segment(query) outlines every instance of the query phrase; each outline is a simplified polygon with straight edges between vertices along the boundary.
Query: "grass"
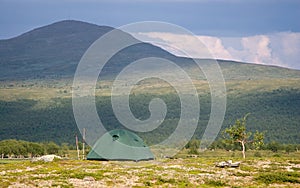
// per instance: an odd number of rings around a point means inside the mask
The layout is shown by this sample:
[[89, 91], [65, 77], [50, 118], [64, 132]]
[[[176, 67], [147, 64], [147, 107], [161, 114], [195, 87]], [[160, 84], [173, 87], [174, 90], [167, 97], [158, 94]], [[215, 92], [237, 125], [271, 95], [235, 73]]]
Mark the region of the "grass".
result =
[[[11, 185], [29, 185], [37, 187], [83, 187], [88, 184], [91, 187], [98, 185], [106, 187], [185, 187], [273, 187], [278, 184], [291, 187], [300, 187], [300, 173], [296, 170], [299, 163], [300, 152], [296, 152], [291, 155], [283, 155], [279, 158], [273, 157], [271, 153], [267, 155], [264, 151], [260, 151], [264, 156], [260, 158], [254, 157], [250, 157], [244, 160], [238, 156], [230, 157], [230, 152], [219, 150], [202, 152], [199, 156], [193, 158], [189, 158], [187, 153], [180, 153], [181, 158], [173, 159], [158, 159], [154, 161], [142, 161], [137, 163], [129, 161], [94, 161], [72, 160], [61, 160], [47, 163], [43, 162], [18, 161], [0, 160], [0, 170], [1, 174], [0, 181], [1, 187], [8, 187]], [[239, 168], [225, 168], [221, 169], [214, 166], [215, 161], [230, 160], [243, 162]], [[287, 167], [295, 170], [290, 172]], [[247, 151], [251, 155], [252, 151]]]
[[[0, 96], [2, 100], [11, 101], [21, 99], [32, 99], [37, 100], [48, 101], [51, 105], [51, 99], [56, 98], [68, 98], [72, 97], [72, 80], [65, 80], [53, 80], [47, 81], [41, 80], [5, 82], [0, 82]], [[227, 94], [235, 96], [242, 94], [248, 93], [265, 92], [272, 91], [277, 89], [288, 88], [300, 89], [299, 82], [300, 78], [269, 78], [271, 79], [251, 80], [226, 80]], [[132, 93], [139, 94], [143, 93], [152, 94], [162, 94], [173, 93], [176, 91], [169, 84], [165, 82], [157, 81], [157, 79], [148, 79], [135, 86], [134, 87]], [[101, 81], [97, 83], [95, 92], [97, 96], [110, 96], [111, 89], [113, 81]], [[194, 85], [200, 95], [209, 93], [209, 86], [206, 80], [193, 80]]]
[[205, 184], [213, 187], [223, 187], [227, 185], [226, 183], [221, 180], [214, 180], [208, 179], [210, 180], [205, 180]]
[[275, 183], [287, 183], [300, 184], [300, 173], [296, 172], [270, 172], [266, 173], [263, 173], [258, 175], [255, 179], [257, 181], [267, 184], [267, 185]]

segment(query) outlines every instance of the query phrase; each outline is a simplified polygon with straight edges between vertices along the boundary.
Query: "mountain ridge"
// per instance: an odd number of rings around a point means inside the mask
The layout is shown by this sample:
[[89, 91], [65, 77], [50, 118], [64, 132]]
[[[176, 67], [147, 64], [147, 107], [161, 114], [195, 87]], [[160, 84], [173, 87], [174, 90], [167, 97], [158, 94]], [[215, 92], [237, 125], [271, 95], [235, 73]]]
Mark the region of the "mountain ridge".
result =
[[[0, 72], [0, 80], [13, 79], [41, 78], [49, 76], [55, 77], [66, 76], [72, 77], [81, 57], [88, 48], [93, 42], [104, 34], [112, 30], [114, 28], [107, 26], [100, 26], [79, 21], [72, 21], [67, 20], [58, 22], [32, 30], [17, 37], [0, 41], [0, 66], [4, 68]], [[160, 48], [147, 43], [143, 43], [127, 56], [136, 51], [142, 51], [145, 55], [149, 50], [149, 52], [163, 56], [173, 56], [168, 52], [164, 51]]]
[[[0, 71], [0, 80], [22, 80], [40, 78], [52, 78], [71, 77], [73, 76], [80, 59], [84, 53], [93, 42], [104, 34], [115, 28], [107, 26], [97, 26], [99, 25], [73, 20], [64, 20], [37, 28], [10, 39], [0, 40], [0, 65], [2, 68]], [[142, 43], [120, 54], [113, 59], [111, 65], [108, 64], [106, 75], [115, 74], [123, 67], [135, 60], [147, 57], [159, 57], [167, 59], [184, 66], [189, 66], [193, 60], [188, 58], [176, 56], [158, 47], [148, 43]], [[268, 68], [280, 73], [280, 77], [289, 76], [300, 77], [300, 71], [286, 68], [271, 66], [252, 64], [235, 61], [225, 60], [218, 60], [218, 61], [224, 73], [225, 71], [225, 77], [232, 78], [231, 73], [244, 72], [238, 76], [241, 77], [250, 71], [247, 69], [253, 69], [252, 80], [254, 73], [263, 78], [263, 71], [267, 77]], [[243, 71], [243, 67], [248, 70]], [[281, 69], [284, 73], [277, 70]], [[230, 75], [226, 75], [228, 71]], [[279, 75], [272, 75], [276, 77]]]

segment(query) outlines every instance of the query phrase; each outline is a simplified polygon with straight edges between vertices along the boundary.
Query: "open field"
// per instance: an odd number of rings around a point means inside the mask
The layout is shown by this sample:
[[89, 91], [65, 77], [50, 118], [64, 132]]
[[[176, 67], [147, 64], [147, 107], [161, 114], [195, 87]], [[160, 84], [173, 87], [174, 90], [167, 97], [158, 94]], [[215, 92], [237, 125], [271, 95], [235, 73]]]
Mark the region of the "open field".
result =
[[[24, 99], [31, 99], [35, 100], [48, 101], [54, 98], [72, 98], [72, 80], [54, 80], [44, 81], [38, 80], [36, 81], [14, 81], [0, 82], [0, 99], [8, 101], [12, 101]], [[227, 95], [237, 96], [238, 95], [252, 93], [269, 92], [280, 89], [300, 89], [299, 78], [288, 78], [284, 79], [273, 79], [251, 80], [226, 80], [225, 85], [226, 85]], [[147, 79], [149, 80], [141, 81], [139, 84], [135, 85], [131, 93], [140, 94], [156, 94], [161, 95], [177, 92], [168, 83], [155, 79]], [[111, 96], [112, 81], [102, 81], [97, 83], [95, 91], [95, 96]], [[210, 94], [208, 82], [204, 80], [193, 80], [194, 87], [197, 89], [198, 94]], [[192, 86], [182, 83], [179, 84], [184, 87], [189, 88]], [[124, 83], [124, 87], [129, 86]]]
[[[63, 160], [46, 163], [40, 162], [0, 160], [0, 181], [1, 187], [102, 187], [201, 187], [300, 187], [300, 152], [288, 154], [282, 152], [276, 153], [272, 153], [265, 151], [259, 151], [263, 157], [255, 157], [257, 152], [253, 151], [248, 151], [249, 158], [244, 161], [241, 160], [239, 152], [217, 151], [202, 152], [196, 157], [187, 157], [184, 153], [179, 155], [174, 159], [159, 159], [152, 161], [131, 162], [127, 161], [101, 161]], [[214, 166], [215, 162], [230, 160], [242, 162], [239, 168], [220, 168]]]

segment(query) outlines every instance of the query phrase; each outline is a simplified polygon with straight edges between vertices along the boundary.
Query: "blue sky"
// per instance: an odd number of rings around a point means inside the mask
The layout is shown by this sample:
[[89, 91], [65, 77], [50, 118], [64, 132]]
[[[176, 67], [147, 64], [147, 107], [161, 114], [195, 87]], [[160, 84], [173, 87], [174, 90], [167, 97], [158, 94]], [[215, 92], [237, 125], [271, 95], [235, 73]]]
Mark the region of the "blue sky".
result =
[[[34, 28], [52, 23], [58, 21], [68, 19], [85, 21], [101, 25], [107, 25], [117, 27], [126, 24], [139, 21], [163, 21], [172, 23], [184, 27], [200, 37], [207, 36], [214, 37], [214, 40], [219, 39], [222, 45], [232, 55], [225, 57], [239, 60], [248, 61], [256, 63], [256, 58], [245, 58], [247, 51], [242, 54], [229, 49], [233, 48], [237, 50], [241, 48], [248, 49], [250, 44], [245, 44], [245, 38], [252, 39], [263, 46], [268, 47], [271, 55], [266, 60], [258, 59], [257, 63], [267, 64], [268, 63], [259, 61], [269, 61], [270, 57], [278, 60], [268, 64], [273, 64], [283, 66], [300, 69], [299, 62], [285, 63], [290, 60], [283, 54], [277, 55], [273, 57], [274, 49], [280, 49], [283, 44], [288, 42], [286, 38], [298, 41], [300, 30], [300, 0], [266, 0], [262, 1], [254, 0], [190, 0], [106, 0], [102, 1], [92, 0], [54, 0], [50, 1], [36, 0], [0, 0], [0, 39], [7, 39], [21, 34]], [[296, 61], [300, 56], [294, 57], [299, 51], [300, 47], [300, 42], [293, 45], [294, 50], [292, 60]], [[257, 53], [250, 49], [249, 53]], [[252, 48], [257, 48], [251, 44]]]
[[35, 27], [45, 25], [59, 20], [70, 19], [80, 20], [95, 23], [100, 25], [119, 26], [133, 22], [149, 20], [154, 21], [165, 21], [180, 25], [190, 30], [196, 34], [204, 35], [227, 36], [243, 36], [272, 33], [276, 32], [285, 31], [300, 32], [300, 1], [294, 0], [271, 0], [260, 1], [254, 0], [250, 1], [244, 0], [245, 1], [231, 0], [227, 1], [219, 0], [174, 0], [113, 0], [109, 1], [83, 0], [53, 0], [49, 1], [37, 0], [0, 0], [0, 38], [7, 38], [18, 35]]

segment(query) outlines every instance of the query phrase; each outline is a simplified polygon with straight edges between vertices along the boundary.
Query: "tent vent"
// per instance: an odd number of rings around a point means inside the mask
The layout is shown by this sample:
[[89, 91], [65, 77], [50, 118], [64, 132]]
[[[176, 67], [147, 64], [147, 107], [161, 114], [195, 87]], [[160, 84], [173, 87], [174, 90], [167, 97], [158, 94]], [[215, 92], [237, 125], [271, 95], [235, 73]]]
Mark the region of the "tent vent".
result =
[[138, 139], [134, 139], [134, 141], [138, 142]]
[[119, 140], [119, 136], [117, 135], [113, 135], [112, 138], [113, 136], [113, 141], [117, 140], [118, 138]]

